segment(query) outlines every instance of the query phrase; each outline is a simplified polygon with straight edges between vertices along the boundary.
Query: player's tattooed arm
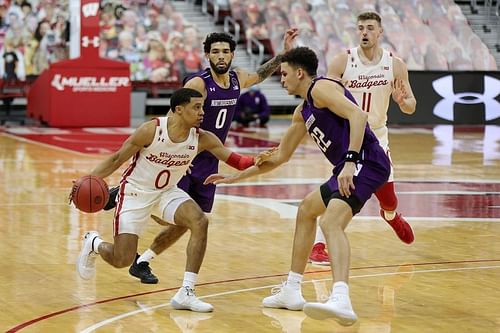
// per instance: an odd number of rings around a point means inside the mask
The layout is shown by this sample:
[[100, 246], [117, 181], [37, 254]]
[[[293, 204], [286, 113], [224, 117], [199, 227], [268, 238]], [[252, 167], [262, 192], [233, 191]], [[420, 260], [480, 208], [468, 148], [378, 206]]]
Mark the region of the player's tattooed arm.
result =
[[267, 62], [260, 66], [256, 71], [259, 79], [258, 82], [259, 83], [263, 81], [277, 70], [281, 63], [281, 60], [283, 56], [281, 54], [274, 57]]
[[257, 69], [255, 73], [249, 73], [242, 69], [237, 68], [235, 70], [238, 75], [239, 80], [243, 89], [260, 83], [266, 79], [278, 69], [281, 63], [282, 56], [281, 54], [274, 57], [262, 65]]
[[[249, 73], [245, 71], [240, 69], [236, 69], [240, 83], [243, 89], [259, 83], [263, 81], [276, 71], [279, 67], [281, 63], [282, 58], [282, 54], [278, 54], [264, 64], [259, 67], [255, 73]], [[294, 41], [298, 34], [298, 30], [294, 28], [287, 30], [284, 36], [284, 47], [283, 52], [286, 52], [293, 48]]]

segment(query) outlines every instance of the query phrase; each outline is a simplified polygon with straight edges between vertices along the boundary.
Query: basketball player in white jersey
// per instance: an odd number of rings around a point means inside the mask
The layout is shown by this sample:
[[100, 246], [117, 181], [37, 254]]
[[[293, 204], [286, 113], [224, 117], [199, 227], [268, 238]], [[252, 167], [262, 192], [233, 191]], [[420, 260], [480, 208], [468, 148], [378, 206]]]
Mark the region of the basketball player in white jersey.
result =
[[[361, 108], [368, 113], [368, 124], [377, 137], [381, 145], [390, 158], [387, 122], [387, 115], [391, 94], [394, 101], [403, 113], [410, 115], [414, 113], [416, 108], [416, 101], [409, 82], [407, 66], [401, 59], [379, 46], [379, 40], [383, 32], [380, 15], [373, 12], [365, 12], [358, 16], [357, 21], [359, 40], [359, 46], [348, 50], [336, 55], [330, 63], [328, 69], [328, 76], [334, 78], [340, 78], [346, 87], [352, 94]], [[406, 221], [401, 214], [396, 212], [398, 201], [394, 187], [394, 171], [391, 164], [391, 172], [388, 182], [375, 193], [381, 206], [380, 215], [391, 226], [402, 241], [408, 244], [413, 243], [414, 235], [410, 225]]]
[[102, 162], [90, 174], [102, 178], [108, 177], [125, 162], [132, 158], [130, 164], [122, 175], [113, 224], [114, 234], [114, 243], [104, 242], [96, 231], [87, 232], [84, 237], [83, 246], [77, 262], [78, 273], [84, 279], [89, 279], [95, 275], [95, 260], [98, 254], [111, 265], [117, 268], [129, 267], [136, 255], [138, 240], [144, 229], [155, 205], [159, 204], [162, 219], [174, 225], [189, 229], [191, 233], [187, 248], [187, 261], [183, 284], [171, 301], [172, 306], [176, 309], [184, 309], [200, 312], [211, 312], [213, 307], [197, 298], [194, 293], [194, 288], [206, 248], [208, 220], [201, 208], [183, 191], [177, 187], [177, 183], [185, 174], [193, 159], [199, 152], [208, 151], [221, 160], [232, 166], [241, 170], [253, 164], [253, 158], [236, 154], [224, 147], [219, 139], [213, 134], [198, 128], [203, 120], [204, 115], [202, 94], [195, 90], [182, 87], [171, 96], [171, 115], [151, 120], [143, 124], [125, 141], [120, 149]]

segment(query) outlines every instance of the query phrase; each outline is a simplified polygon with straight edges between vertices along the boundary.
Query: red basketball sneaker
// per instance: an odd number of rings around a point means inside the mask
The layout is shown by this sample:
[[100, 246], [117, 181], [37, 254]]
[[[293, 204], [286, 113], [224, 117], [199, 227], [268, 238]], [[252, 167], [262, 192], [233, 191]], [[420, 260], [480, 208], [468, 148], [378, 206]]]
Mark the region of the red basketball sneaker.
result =
[[309, 257], [309, 262], [313, 264], [320, 265], [329, 265], [330, 263], [329, 255], [328, 254], [325, 250], [325, 244], [323, 243], [316, 243], [313, 247], [313, 248]]
[[414, 240], [414, 235], [411, 227], [400, 213], [396, 213], [396, 216], [391, 220], [387, 220], [385, 217], [384, 212], [381, 208], [380, 213], [381, 217], [391, 226], [396, 233], [400, 240], [410, 245]]

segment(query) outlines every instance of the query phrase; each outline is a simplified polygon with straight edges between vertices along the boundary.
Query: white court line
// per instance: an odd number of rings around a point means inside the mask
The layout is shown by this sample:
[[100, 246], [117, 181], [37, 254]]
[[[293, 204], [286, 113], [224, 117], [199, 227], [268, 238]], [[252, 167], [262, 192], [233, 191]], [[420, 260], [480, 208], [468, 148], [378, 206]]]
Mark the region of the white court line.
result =
[[[220, 184], [216, 187], [226, 187], [249, 186], [260, 186], [283, 185], [292, 185], [290, 184], [298, 185], [302, 184], [306, 185], [310, 185], [323, 184], [328, 178], [306, 178], [295, 177], [291, 178], [275, 178], [262, 180], [258, 181], [248, 182], [241, 182], [230, 184]], [[466, 179], [468, 180], [447, 179], [443, 179], [438, 181], [434, 180], [430, 180], [408, 179], [397, 179], [395, 183], [420, 183], [429, 184], [434, 183], [439, 184], [452, 183], [475, 184], [496, 184], [500, 183], [500, 180], [496, 179], [487, 180], [483, 179], [474, 180]]]
[[[473, 270], [496, 269], [500, 268], [500, 266], [482, 266], [478, 267], [447, 268], [439, 269], [435, 269], [421, 270], [409, 272], [397, 272], [377, 273], [351, 276], [350, 279], [356, 279], [372, 277], [411, 274], [447, 272]], [[151, 310], [169, 306], [170, 302], [148, 307], [144, 307], [140, 309], [128, 312], [122, 314], [99, 322], [79, 332], [81, 333], [90, 333], [101, 327], [105, 326], [113, 322], [142, 312], [151, 311]], [[242, 289], [212, 294], [199, 297], [201, 299], [206, 299], [215, 297], [240, 293], [275, 287], [277, 285], [267, 285], [265, 286]], [[315, 281], [329, 281], [333, 278], [327, 278], [325, 279], [315, 279]], [[312, 283], [312, 281], [305, 281], [302, 283]]]
[[122, 142], [118, 141], [114, 141], [110, 140], [106, 141], [88, 140], [80, 139], [66, 138], [55, 135], [53, 137], [54, 140], [63, 142], [82, 143], [112, 143], [118, 145], [116, 146], [121, 146]]

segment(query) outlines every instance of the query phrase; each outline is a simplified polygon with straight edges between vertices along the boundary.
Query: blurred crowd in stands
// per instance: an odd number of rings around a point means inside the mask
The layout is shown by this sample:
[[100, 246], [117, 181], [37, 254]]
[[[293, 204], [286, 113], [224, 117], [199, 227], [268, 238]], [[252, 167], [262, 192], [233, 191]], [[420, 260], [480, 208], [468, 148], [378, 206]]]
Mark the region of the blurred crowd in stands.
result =
[[202, 70], [203, 60], [202, 47], [199, 34], [197, 28], [184, 19], [182, 13], [176, 11], [170, 2], [165, 0], [137, 1], [112, 1], [104, 2], [101, 14], [101, 56], [114, 59], [125, 60], [131, 64], [131, 79], [140, 81], [145, 80], [154, 82], [177, 81], [190, 74]]
[[[377, 11], [382, 15], [384, 31], [382, 47], [392, 51], [406, 62], [410, 70], [497, 70], [494, 58], [481, 40], [471, 29], [459, 6], [450, 0], [256, 0], [222, 0], [227, 3], [231, 14], [243, 27], [243, 39], [254, 38], [270, 44], [274, 53], [281, 51], [282, 35], [289, 26], [300, 28], [299, 44], [311, 47], [316, 51], [320, 59], [319, 74], [325, 74], [328, 60], [340, 50], [356, 46], [358, 42], [356, 31], [356, 15], [363, 11]], [[185, 76], [197, 71], [206, 65], [203, 57], [201, 41], [205, 36], [201, 36], [196, 26], [187, 21], [180, 12], [176, 12], [170, 0], [102, 0], [101, 5], [101, 34], [100, 53], [102, 57], [127, 61], [130, 65], [132, 81], [178, 82]], [[37, 76], [53, 62], [68, 58], [69, 26], [68, 0], [0, 0], [0, 75], [4, 78], [17, 78], [22, 80]]]
[[497, 65], [494, 58], [486, 46], [477, 35], [473, 32], [459, 6], [450, 0], [291, 0], [228, 0], [233, 14], [245, 27], [245, 38], [269, 39], [275, 50], [279, 52], [282, 34], [288, 26], [298, 27], [300, 31], [298, 43], [310, 47], [316, 51], [320, 58], [319, 73], [324, 73], [329, 59], [340, 50], [358, 46], [356, 18], [359, 13], [365, 11], [375, 11], [381, 14], [384, 31], [382, 46], [403, 59], [411, 70], [497, 70]]
[[68, 50], [67, 43], [69, 39], [68, 8], [68, 1], [55, 1], [41, 0], [37, 1], [15, 0], [10, 1], [0, 0], [0, 54], [0, 75], [6, 79], [18, 79], [23, 80], [35, 77], [48, 67], [50, 63], [68, 58]]

